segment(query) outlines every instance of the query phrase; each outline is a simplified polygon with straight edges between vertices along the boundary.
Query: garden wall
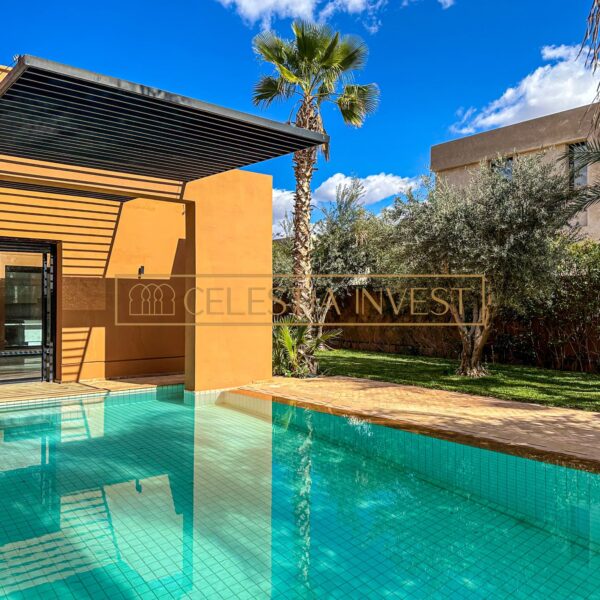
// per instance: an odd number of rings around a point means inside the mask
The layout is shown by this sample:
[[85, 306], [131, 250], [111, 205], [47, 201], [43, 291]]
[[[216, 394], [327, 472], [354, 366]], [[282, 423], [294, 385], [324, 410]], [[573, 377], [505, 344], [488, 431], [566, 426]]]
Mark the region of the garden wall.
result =
[[[485, 350], [485, 361], [493, 363], [522, 364], [554, 369], [590, 372], [600, 372], [600, 315], [590, 318], [579, 318], [576, 314], [567, 319], [551, 315], [544, 317], [522, 317], [508, 312], [501, 315], [496, 321], [493, 333]], [[462, 349], [457, 327], [396, 326], [383, 327], [353, 326], [342, 328], [342, 335], [331, 344], [338, 348], [366, 351], [448, 358], [458, 358]], [[331, 311], [327, 321], [348, 323], [356, 320], [352, 305], [340, 305], [341, 317]], [[392, 323], [393, 317], [384, 315], [383, 320]]]

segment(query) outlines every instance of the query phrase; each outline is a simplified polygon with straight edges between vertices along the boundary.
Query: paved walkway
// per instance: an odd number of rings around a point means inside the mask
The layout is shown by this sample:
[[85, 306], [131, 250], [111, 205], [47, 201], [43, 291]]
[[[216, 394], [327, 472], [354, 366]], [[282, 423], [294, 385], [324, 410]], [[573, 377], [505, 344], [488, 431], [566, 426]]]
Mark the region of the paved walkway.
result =
[[600, 413], [550, 407], [397, 384], [345, 377], [325, 377], [304, 380], [279, 378], [249, 386], [245, 389], [285, 399], [290, 402], [338, 414], [359, 416], [372, 422], [385, 424], [442, 438], [569, 466], [600, 472]]
[[42, 398], [56, 398], [94, 394], [111, 391], [118, 391], [150, 389], [159, 386], [181, 384], [184, 379], [183, 375], [158, 375], [156, 376], [140, 377], [108, 380], [104, 379], [75, 383], [35, 382], [7, 384], [0, 385], [0, 405], [4, 402], [24, 401]]

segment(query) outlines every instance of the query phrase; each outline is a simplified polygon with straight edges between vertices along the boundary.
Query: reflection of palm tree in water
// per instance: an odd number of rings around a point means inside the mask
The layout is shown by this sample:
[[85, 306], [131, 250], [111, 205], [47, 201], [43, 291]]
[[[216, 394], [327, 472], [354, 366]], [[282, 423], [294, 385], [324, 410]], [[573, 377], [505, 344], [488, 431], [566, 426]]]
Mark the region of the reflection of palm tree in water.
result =
[[298, 476], [295, 486], [294, 515], [297, 534], [297, 544], [295, 548], [295, 556], [298, 569], [298, 578], [308, 597], [314, 597], [310, 581], [311, 527], [311, 504], [312, 470], [313, 421], [311, 411], [303, 411], [305, 430], [302, 442], [298, 449], [299, 464], [296, 472]]

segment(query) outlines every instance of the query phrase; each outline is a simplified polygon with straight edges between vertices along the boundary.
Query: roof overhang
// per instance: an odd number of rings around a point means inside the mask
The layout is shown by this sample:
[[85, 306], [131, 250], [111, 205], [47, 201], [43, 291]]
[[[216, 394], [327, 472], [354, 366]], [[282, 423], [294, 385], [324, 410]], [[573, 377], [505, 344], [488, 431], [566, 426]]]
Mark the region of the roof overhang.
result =
[[324, 143], [328, 138], [324, 135], [160, 90], [23, 54], [15, 66], [0, 83], [0, 153], [23, 158], [185, 182], [263, 161]]
[[431, 151], [431, 168], [435, 173], [476, 164], [482, 161], [493, 159], [499, 155], [508, 156], [516, 154], [537, 151], [587, 139], [594, 130], [593, 122], [599, 108], [600, 104], [591, 104], [475, 134], [432, 146]]

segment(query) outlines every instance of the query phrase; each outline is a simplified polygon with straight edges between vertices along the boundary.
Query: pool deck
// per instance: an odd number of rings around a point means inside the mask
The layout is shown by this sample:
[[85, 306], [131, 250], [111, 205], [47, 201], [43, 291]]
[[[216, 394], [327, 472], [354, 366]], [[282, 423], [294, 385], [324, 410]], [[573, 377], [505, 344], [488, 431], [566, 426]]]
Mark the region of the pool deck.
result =
[[360, 417], [373, 423], [386, 425], [453, 441], [553, 463], [600, 473], [600, 413], [551, 407], [451, 392], [348, 377], [323, 377], [311, 379], [297, 379], [277, 378], [245, 387], [248, 392], [277, 400], [339, 415]]
[[[371, 422], [453, 441], [553, 463], [600, 473], [600, 413], [543, 406], [459, 393], [349, 377], [321, 377], [310, 379], [275, 378], [240, 388], [245, 392], [265, 399], [297, 405], [332, 414], [358, 417]], [[0, 406], [39, 399], [77, 397], [102, 393], [152, 389], [160, 386], [182, 384], [184, 375], [157, 375], [159, 376], [63, 383], [32, 382], [0, 385]]]
[[101, 393], [134, 390], [143, 390], [152, 389], [160, 386], [182, 384], [185, 376], [177, 374], [175, 375], [162, 375], [108, 380], [103, 379], [69, 383], [41, 382], [13, 383], [0, 385], [0, 407], [3, 402], [28, 401], [44, 398], [58, 398], [91, 395]]

